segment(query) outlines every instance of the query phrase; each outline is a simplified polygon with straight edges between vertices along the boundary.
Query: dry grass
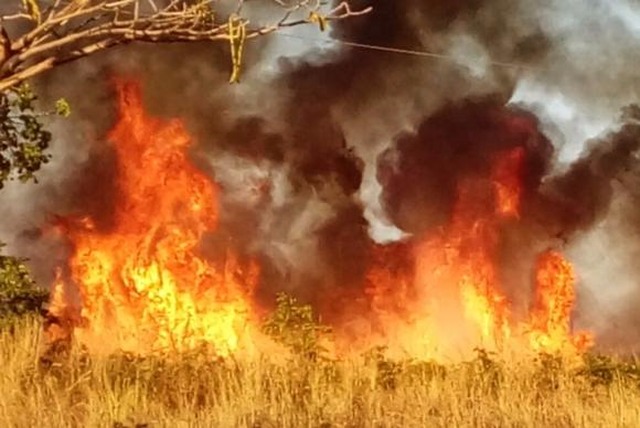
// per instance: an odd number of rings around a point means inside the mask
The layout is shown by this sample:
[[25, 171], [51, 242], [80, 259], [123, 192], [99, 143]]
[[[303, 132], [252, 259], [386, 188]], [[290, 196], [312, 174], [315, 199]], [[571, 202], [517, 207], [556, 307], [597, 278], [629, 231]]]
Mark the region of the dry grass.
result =
[[295, 362], [282, 366], [264, 360], [248, 362], [212, 362], [196, 355], [182, 357], [178, 362], [130, 358], [90, 359], [78, 353], [49, 366], [40, 363], [38, 349], [38, 321], [24, 321], [12, 332], [0, 333], [0, 427], [123, 427], [127, 426], [172, 427], [458, 427], [471, 426], [542, 427], [588, 426], [593, 427], [640, 427], [640, 370], [636, 364], [611, 363], [608, 359], [593, 359], [581, 370], [567, 368], [551, 357], [526, 364], [503, 365], [481, 355], [476, 360], [462, 364], [443, 366], [427, 363], [396, 363], [380, 359], [343, 362]]

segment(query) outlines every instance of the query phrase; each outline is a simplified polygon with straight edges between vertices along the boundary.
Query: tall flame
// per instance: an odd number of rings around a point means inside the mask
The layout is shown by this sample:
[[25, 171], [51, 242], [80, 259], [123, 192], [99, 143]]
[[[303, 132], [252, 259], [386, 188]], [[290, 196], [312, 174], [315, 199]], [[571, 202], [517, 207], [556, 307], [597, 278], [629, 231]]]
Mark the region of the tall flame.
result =
[[[75, 335], [82, 344], [97, 350], [121, 350], [138, 353], [172, 350], [182, 351], [209, 344], [218, 354], [225, 355], [238, 348], [243, 330], [249, 325], [251, 312], [249, 296], [257, 278], [257, 269], [255, 265], [243, 266], [234, 255], [229, 253], [224, 261], [215, 265], [199, 255], [199, 244], [205, 232], [215, 230], [218, 216], [218, 188], [189, 162], [186, 155], [191, 140], [179, 120], [163, 121], [149, 117], [144, 110], [140, 86], [132, 81], [117, 81], [119, 114], [118, 123], [109, 135], [118, 160], [116, 178], [117, 196], [113, 214], [113, 227], [100, 231], [90, 217], [69, 222], [67, 233], [75, 248], [69, 266], [71, 282], [78, 288], [82, 323], [76, 326]], [[53, 311], [62, 311], [59, 292], [53, 305]]]
[[[453, 208], [452, 219], [437, 235], [428, 238], [418, 246], [416, 254], [419, 268], [416, 277], [416, 285], [420, 288], [428, 287], [432, 291], [424, 297], [431, 300], [432, 310], [435, 314], [446, 312], [447, 323], [455, 322], [458, 326], [454, 329], [465, 332], [451, 342], [459, 349], [462, 343], [486, 347], [499, 345], [510, 335], [509, 308], [501, 288], [496, 265], [496, 255], [499, 223], [504, 216], [516, 216], [519, 208], [519, 175], [522, 159], [522, 152], [519, 148], [504, 154], [495, 161], [490, 183], [481, 177], [470, 177], [459, 183], [457, 200]], [[451, 312], [463, 315], [458, 319], [451, 319]], [[438, 342], [446, 343], [447, 339], [442, 337]], [[447, 295], [443, 301], [442, 287]]]
[[530, 337], [531, 345], [534, 350], [541, 352], [556, 352], [571, 348], [585, 349], [591, 345], [591, 336], [586, 333], [579, 333], [574, 336], [571, 335], [571, 316], [576, 296], [575, 289], [575, 273], [571, 264], [566, 261], [562, 255], [554, 251], [548, 251], [540, 256], [537, 262], [535, 274], [535, 289], [534, 304], [532, 309], [530, 325], [532, 331]]
[[[575, 299], [575, 276], [571, 264], [558, 253], [551, 250], [541, 255], [535, 268], [536, 276], [534, 286], [535, 302], [528, 319], [518, 322], [502, 287], [498, 259], [498, 252], [501, 226], [507, 221], [517, 221], [520, 216], [521, 184], [525, 157], [524, 148], [519, 147], [502, 153], [493, 160], [491, 170], [487, 177], [480, 173], [461, 179], [450, 221], [437, 231], [414, 243], [413, 255], [415, 266], [411, 288], [406, 284], [412, 280], [406, 272], [402, 275], [392, 273], [384, 263], [377, 262], [370, 270], [368, 288], [375, 317], [386, 327], [380, 328], [390, 347], [398, 347], [403, 352], [412, 356], [453, 358], [464, 355], [478, 347], [499, 351], [506, 350], [511, 354], [518, 349], [537, 352], [572, 352], [584, 350], [590, 345], [589, 334], [572, 334], [570, 321]], [[388, 303], [388, 299], [404, 306], [401, 310]]]
[[[72, 325], [74, 338], [95, 352], [127, 351], [137, 353], [192, 350], [207, 344], [218, 355], [228, 355], [255, 343], [252, 295], [258, 279], [258, 267], [253, 263], [244, 263], [231, 251], [215, 263], [203, 257], [199, 248], [204, 234], [217, 229], [219, 188], [187, 159], [190, 138], [180, 120], [163, 121], [146, 115], [139, 86], [132, 81], [117, 82], [119, 114], [118, 122], [109, 135], [117, 158], [116, 191], [110, 227], [99, 227], [93, 218], [67, 219], [63, 223], [74, 250], [66, 272], [58, 271], [52, 294], [51, 313], [68, 322], [61, 328], [51, 328], [53, 336], [68, 334], [64, 326]], [[457, 181], [457, 197], [448, 222], [438, 229], [409, 242], [373, 247], [370, 270], [366, 276], [364, 296], [351, 296], [350, 316], [356, 313], [369, 317], [369, 333], [361, 335], [362, 319], [341, 319], [344, 340], [359, 349], [382, 345], [407, 356], [432, 358], [461, 356], [478, 347], [498, 351], [520, 349], [536, 352], [576, 352], [590, 347], [590, 335], [572, 332], [571, 317], [576, 295], [576, 275], [570, 263], [557, 251], [547, 251], [538, 257], [532, 289], [533, 303], [528, 314], [520, 314], [506, 296], [498, 255], [505, 224], [520, 221], [522, 183], [527, 151], [522, 146], [498, 153], [485, 170], [478, 169]], [[339, 340], [335, 349], [344, 349]]]

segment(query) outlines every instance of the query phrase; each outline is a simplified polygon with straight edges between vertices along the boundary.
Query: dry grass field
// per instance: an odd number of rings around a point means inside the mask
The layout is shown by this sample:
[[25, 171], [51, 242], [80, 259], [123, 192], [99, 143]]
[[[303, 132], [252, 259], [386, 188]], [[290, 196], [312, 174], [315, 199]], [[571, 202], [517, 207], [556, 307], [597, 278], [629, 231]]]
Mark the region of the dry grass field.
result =
[[177, 359], [137, 359], [124, 356], [104, 358], [87, 357], [77, 350], [53, 359], [42, 359], [39, 320], [21, 320], [13, 329], [5, 329], [0, 335], [0, 427], [360, 427], [640, 427], [640, 365], [603, 358], [589, 357], [580, 366], [569, 366], [554, 358], [548, 357], [526, 362], [504, 364], [481, 352], [473, 361], [448, 365], [412, 362], [394, 362], [372, 355], [357, 361], [316, 361], [300, 358], [278, 365], [267, 357], [250, 361], [213, 361], [197, 354], [181, 356]]

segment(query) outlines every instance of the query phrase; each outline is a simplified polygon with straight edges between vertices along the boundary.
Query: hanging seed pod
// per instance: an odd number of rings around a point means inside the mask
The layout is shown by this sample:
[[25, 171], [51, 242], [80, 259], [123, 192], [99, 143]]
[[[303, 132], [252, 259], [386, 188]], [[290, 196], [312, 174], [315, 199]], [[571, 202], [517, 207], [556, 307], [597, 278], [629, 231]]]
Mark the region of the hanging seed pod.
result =
[[320, 31], [324, 32], [326, 30], [327, 22], [327, 18], [319, 13], [315, 11], [314, 11], [310, 13], [308, 20], [310, 22], [315, 23], [319, 25]]
[[246, 22], [234, 15], [229, 18], [228, 27], [228, 32], [231, 52], [232, 66], [232, 73], [230, 79], [230, 83], [239, 83], [241, 71], [243, 50], [246, 37]]

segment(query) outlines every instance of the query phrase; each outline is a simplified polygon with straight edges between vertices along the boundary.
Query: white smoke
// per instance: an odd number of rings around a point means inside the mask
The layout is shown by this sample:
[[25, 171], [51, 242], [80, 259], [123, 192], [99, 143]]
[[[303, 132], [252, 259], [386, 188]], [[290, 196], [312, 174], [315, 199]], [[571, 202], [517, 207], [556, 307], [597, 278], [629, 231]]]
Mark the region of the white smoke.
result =
[[511, 102], [525, 106], [542, 118], [545, 129], [559, 147], [559, 163], [567, 164], [576, 159], [582, 152], [585, 142], [602, 134], [613, 126], [622, 107], [637, 101], [640, 88], [637, 84], [637, 77], [633, 75], [631, 57], [635, 56], [640, 38], [640, 4], [624, 0], [595, 0], [580, 2], [547, 1], [531, 3], [526, 12], [535, 18], [553, 44], [553, 50], [546, 61], [540, 65], [539, 70], [527, 71], [519, 80]]

